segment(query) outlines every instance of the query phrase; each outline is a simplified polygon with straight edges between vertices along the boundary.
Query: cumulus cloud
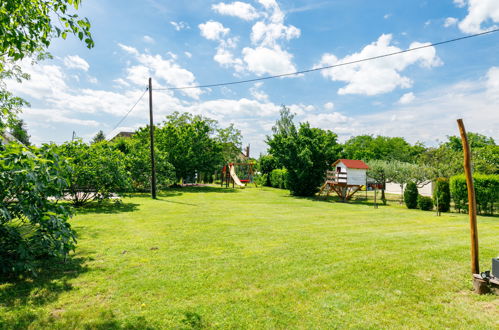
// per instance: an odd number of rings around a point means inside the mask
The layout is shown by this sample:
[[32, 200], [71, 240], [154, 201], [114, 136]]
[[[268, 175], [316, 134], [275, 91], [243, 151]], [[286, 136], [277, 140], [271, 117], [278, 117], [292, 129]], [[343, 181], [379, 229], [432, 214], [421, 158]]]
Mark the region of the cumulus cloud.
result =
[[[347, 85], [339, 89], [338, 94], [342, 95], [349, 94], [375, 95], [390, 92], [398, 88], [407, 88], [411, 87], [413, 82], [410, 78], [400, 75], [408, 66], [418, 63], [422, 67], [429, 68], [443, 64], [436, 54], [436, 49], [433, 47], [426, 48], [406, 53], [385, 58], [362, 62], [325, 70], [321, 72], [324, 77], [335, 81], [342, 81], [347, 83]], [[359, 60], [367, 58], [401, 51], [401, 49], [390, 44], [392, 40], [392, 34], [382, 34], [377, 41], [366, 46], [359, 52], [347, 56], [339, 60], [334, 54], [325, 53], [322, 57], [320, 62], [314, 66], [315, 68], [340, 64]], [[427, 44], [417, 42], [413, 42], [409, 48], [416, 48]]]
[[237, 17], [247, 21], [251, 21], [261, 16], [251, 4], [238, 1], [236, 1], [228, 4], [221, 2], [217, 4], [212, 5], [212, 9], [216, 12], [222, 15], [225, 15]]
[[[170, 59], [166, 59], [159, 55], [154, 55], [140, 52], [136, 49], [132, 47], [120, 44], [119, 47], [133, 56], [137, 63], [128, 67], [126, 70], [127, 74], [126, 78], [129, 82], [139, 86], [145, 86], [149, 77], [152, 77], [161, 84], [166, 83], [167, 86], [178, 87], [191, 86], [196, 85], [196, 79], [193, 73], [188, 70], [183, 68], [175, 62], [176, 58], [176, 54], [170, 54]], [[198, 89], [186, 89], [181, 92], [191, 97], [197, 99], [201, 95], [202, 91]]]
[[[487, 30], [497, 28], [497, 25], [491, 25], [487, 27], [482, 27], [483, 24], [489, 21], [495, 23], [499, 23], [499, 1], [495, 0], [468, 0], [467, 4], [468, 6], [468, 14], [458, 25], [462, 32], [470, 34], [483, 32]], [[466, 4], [464, 0], [457, 1], [454, 1], [458, 6], [462, 7]]]
[[202, 36], [209, 40], [219, 40], [230, 32], [230, 28], [226, 28], [219, 22], [215, 22], [217, 21], [210, 20], [210, 21], [198, 25], [199, 28]]
[[269, 74], [273, 75], [294, 72], [296, 69], [292, 62], [293, 55], [283, 50], [278, 45], [274, 48], [259, 47], [253, 48], [247, 47], [243, 49], [243, 57], [249, 71], [253, 72], [258, 75]]
[[334, 109], [334, 105], [333, 102], [328, 102], [324, 104], [324, 109], [328, 110], [332, 110]]
[[456, 25], [458, 21], [458, 19], [453, 17], [449, 17], [445, 19], [444, 23], [444, 27], [448, 27]]
[[413, 92], [410, 92], [405, 94], [399, 99], [398, 103], [403, 105], [411, 103], [415, 100], [415, 96]]
[[73, 69], [77, 69], [85, 71], [88, 71], [89, 67], [90, 67], [87, 61], [77, 55], [69, 55], [71, 56], [66, 56], [64, 59], [64, 65], [68, 68]]

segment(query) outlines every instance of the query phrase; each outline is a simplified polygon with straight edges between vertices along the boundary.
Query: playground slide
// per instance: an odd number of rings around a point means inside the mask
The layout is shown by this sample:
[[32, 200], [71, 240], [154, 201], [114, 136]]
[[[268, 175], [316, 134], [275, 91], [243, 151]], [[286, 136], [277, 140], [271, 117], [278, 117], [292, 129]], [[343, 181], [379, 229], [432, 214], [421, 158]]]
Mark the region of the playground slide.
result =
[[245, 186], [240, 180], [237, 175], [236, 175], [234, 166], [232, 165], [230, 165], [230, 174], [234, 182], [237, 186]]

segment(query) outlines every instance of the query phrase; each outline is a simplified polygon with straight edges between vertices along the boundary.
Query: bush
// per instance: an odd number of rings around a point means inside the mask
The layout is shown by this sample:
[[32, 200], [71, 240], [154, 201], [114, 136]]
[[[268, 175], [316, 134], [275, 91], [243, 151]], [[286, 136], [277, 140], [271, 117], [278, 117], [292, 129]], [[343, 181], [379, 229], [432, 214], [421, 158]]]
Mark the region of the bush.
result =
[[438, 211], [443, 212], [448, 212], [450, 208], [450, 199], [451, 199], [449, 183], [448, 179], [444, 178], [437, 178], [436, 183], [433, 195], [433, 202], [437, 207]]
[[[494, 210], [494, 204], [499, 203], [499, 175], [484, 175], [476, 174], [473, 175], [476, 199], [477, 207], [479, 213], [488, 213], [493, 214]], [[455, 204], [455, 208], [460, 212], [462, 210], [468, 211], [468, 200], [466, 180], [464, 175], [459, 175], [450, 178], [450, 188], [451, 196]]]
[[288, 173], [286, 169], [274, 169], [270, 174], [270, 178], [271, 186], [275, 188], [286, 189], [288, 189]]
[[269, 176], [266, 172], [265, 174], [259, 174], [255, 175], [254, 180], [255, 183], [259, 186], [267, 186], [269, 181]]
[[413, 182], [409, 182], [406, 187], [404, 193], [404, 201], [408, 209], [413, 209], [417, 208], [418, 204], [418, 190], [416, 184]]
[[36, 263], [40, 258], [55, 257], [65, 258], [71, 250], [75, 248], [75, 235], [68, 222], [73, 212], [68, 206], [56, 202], [63, 196], [68, 183], [63, 177], [62, 173], [69, 170], [66, 160], [57, 155], [52, 146], [45, 146], [41, 148], [27, 148], [18, 144], [12, 143], [0, 147], [0, 273], [13, 274], [23, 272], [36, 273]]
[[59, 147], [60, 154], [68, 157], [71, 169], [64, 174], [69, 181], [68, 192], [74, 205], [80, 206], [92, 200], [102, 200], [110, 198], [113, 194], [117, 194], [130, 190], [130, 180], [125, 168], [125, 161], [123, 153], [114, 149], [106, 142], [101, 142], [90, 145], [88, 145], [80, 141], [74, 141], [65, 143]]
[[417, 204], [419, 209], [423, 210], [428, 211], [433, 209], [433, 202], [431, 197], [430, 197], [419, 195], [417, 198]]

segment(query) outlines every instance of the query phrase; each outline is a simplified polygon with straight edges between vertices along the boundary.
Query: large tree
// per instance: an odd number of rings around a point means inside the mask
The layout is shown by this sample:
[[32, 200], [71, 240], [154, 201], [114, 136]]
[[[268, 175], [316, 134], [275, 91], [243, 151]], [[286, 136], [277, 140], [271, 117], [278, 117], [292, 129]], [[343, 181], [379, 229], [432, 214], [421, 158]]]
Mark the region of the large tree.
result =
[[217, 122], [211, 119], [202, 116], [175, 112], [166, 119], [156, 130], [156, 141], [158, 149], [168, 153], [168, 161], [174, 166], [176, 175], [178, 182], [182, 179], [191, 178], [197, 174], [206, 173], [212, 174], [220, 167], [223, 162], [222, 145], [216, 136], [217, 130]]
[[337, 135], [330, 131], [310, 127], [309, 123], [300, 123], [297, 128], [293, 121], [294, 117], [286, 106], [282, 106], [280, 113], [280, 118], [273, 128], [273, 135], [267, 137], [267, 143], [269, 146], [269, 153], [275, 157], [278, 163], [282, 164], [288, 171], [288, 185], [292, 194], [300, 196], [310, 196], [316, 193], [324, 179], [326, 171], [330, 168], [331, 163], [338, 158], [340, 149], [337, 139]]

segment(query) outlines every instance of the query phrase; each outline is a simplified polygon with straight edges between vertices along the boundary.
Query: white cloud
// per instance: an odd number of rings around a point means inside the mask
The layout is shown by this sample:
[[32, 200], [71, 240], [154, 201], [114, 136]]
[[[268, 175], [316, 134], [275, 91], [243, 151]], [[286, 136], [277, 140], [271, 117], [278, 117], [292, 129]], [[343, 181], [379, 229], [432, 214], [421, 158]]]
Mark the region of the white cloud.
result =
[[190, 52], [186, 51], [184, 53], [186, 57], [191, 58], [192, 58], [192, 54]]
[[278, 45], [274, 48], [259, 47], [253, 48], [248, 47], [243, 49], [243, 57], [249, 71], [253, 72], [258, 75], [270, 74], [273, 75], [295, 72], [297, 70], [292, 62], [293, 55], [283, 50]]
[[354, 119], [348, 117], [338, 112], [334, 112], [332, 113], [324, 113], [320, 114], [308, 115], [303, 120], [310, 123], [314, 127], [331, 130], [336, 133], [345, 131], [345, 126], [350, 127], [350, 131], [353, 127]]
[[77, 69], [85, 71], [88, 71], [89, 67], [90, 67], [87, 61], [77, 55], [69, 55], [71, 56], [66, 56], [64, 59], [64, 65], [68, 68], [73, 69]]
[[453, 0], [453, 3], [459, 7], [464, 7], [466, 4], [466, 0]]
[[230, 28], [226, 28], [219, 22], [215, 22], [217, 21], [210, 20], [210, 21], [198, 25], [199, 28], [202, 36], [209, 40], [219, 40], [230, 32]]
[[[183, 68], [175, 62], [176, 58], [175, 54], [169, 53], [170, 59], [166, 59], [159, 55], [154, 55], [140, 52], [134, 48], [120, 44], [119, 46], [130, 54], [134, 56], [138, 64], [130, 66], [126, 69], [127, 75], [126, 79], [130, 82], [138, 86], [146, 86], [149, 77], [153, 77], [156, 83], [162, 84], [165, 83], [169, 86], [176, 87], [192, 86], [197, 84], [194, 74], [188, 70]], [[201, 95], [202, 91], [198, 89], [186, 89], [181, 92], [196, 99]]]
[[385, 14], [384, 17], [384, 19], [387, 19], [391, 17], [393, 15], [391, 14]]
[[52, 109], [30, 108], [23, 113], [23, 119], [29, 120], [30, 122], [45, 123], [59, 123], [83, 126], [97, 127], [101, 124], [94, 120], [90, 120], [68, 117], [72, 115], [70, 111], [66, 111], [59, 109], [56, 110]]
[[225, 15], [237, 17], [247, 21], [251, 21], [261, 16], [260, 15], [253, 6], [247, 3], [237, 1], [227, 4], [222, 2], [212, 5], [212, 9], [221, 15]]
[[143, 40], [147, 43], [151, 43], [151, 44], [155, 42], [155, 40], [151, 37], [147, 35], [146, 34], [143, 38]]
[[260, 89], [263, 85], [263, 83], [259, 82], [257, 83], [254, 84], [254, 85], [250, 90], [251, 95], [257, 100], [261, 102], [269, 102], [269, 95]]
[[180, 30], [190, 29], [189, 25], [185, 22], [180, 21], [180, 22], [171, 21], [170, 24], [174, 27], [176, 31], [182, 31]]
[[403, 105], [407, 104], [412, 103], [415, 99], [416, 98], [413, 92], [410, 92], [403, 95], [402, 96], [399, 100], [398, 103]]
[[[462, 32], [470, 34], [483, 32], [487, 30], [497, 28], [497, 25], [492, 25], [486, 28], [482, 28], [482, 24], [483, 24], [490, 20], [494, 23], [499, 23], [499, 1], [495, 0], [469, 0], [467, 4], [468, 4], [468, 13], [466, 17], [459, 23], [459, 27]], [[461, 7], [465, 5], [464, 1], [454, 1], [457, 5]]]
[[98, 83], [98, 79], [96, 77], [90, 76], [89, 75], [88, 80], [89, 82], [93, 84], [97, 84]]
[[327, 110], [333, 110], [334, 108], [334, 106], [333, 102], [328, 102], [324, 104], [324, 109]]
[[491, 98], [499, 100], [499, 67], [491, 67], [488, 71], [486, 77], [486, 83], [487, 93], [489, 96]]
[[447, 18], [446, 18], [444, 23], [444, 27], [448, 27], [456, 25], [458, 21], [458, 19], [453, 17], [449, 17]]
[[[325, 70], [321, 71], [323, 76], [334, 81], [342, 81], [348, 84], [344, 87], [339, 89], [338, 94], [342, 95], [347, 94], [352, 94], [375, 95], [390, 92], [397, 88], [407, 88], [411, 87], [413, 83], [411, 79], [400, 74], [403, 71], [410, 65], [418, 63], [423, 67], [429, 68], [443, 64], [437, 56], [435, 47], [426, 48], [380, 59], [372, 60]], [[401, 51], [401, 49], [390, 44], [392, 40], [392, 35], [388, 35], [382, 34], [377, 41], [364, 47], [360, 52], [349, 55], [339, 60], [335, 55], [326, 53], [322, 57], [320, 62], [314, 66], [317, 68], [350, 62]], [[413, 42], [409, 48], [414, 48], [426, 45], [418, 42]]]

